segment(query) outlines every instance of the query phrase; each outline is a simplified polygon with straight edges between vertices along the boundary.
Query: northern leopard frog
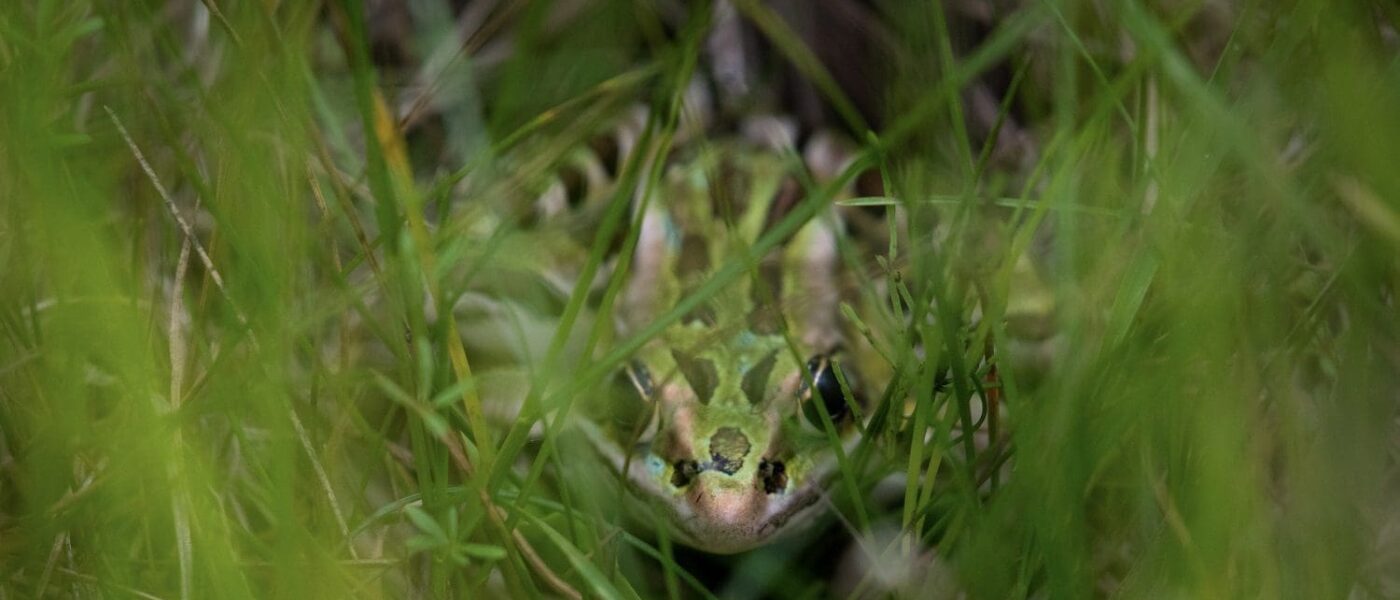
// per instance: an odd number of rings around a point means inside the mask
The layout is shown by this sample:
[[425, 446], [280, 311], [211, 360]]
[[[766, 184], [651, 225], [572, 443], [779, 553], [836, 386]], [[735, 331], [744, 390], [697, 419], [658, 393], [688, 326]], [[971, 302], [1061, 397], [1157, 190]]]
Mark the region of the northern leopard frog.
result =
[[[852, 291], [857, 288], [837, 254], [844, 224], [830, 202], [811, 220], [692, 312], [651, 338], [619, 368], [611, 385], [585, 392], [576, 426], [638, 501], [681, 542], [714, 553], [735, 553], [759, 546], [812, 520], [836, 472], [835, 452], [857, 444], [867, 399], [883, 389], [876, 355], [841, 314], [842, 302], [859, 303]], [[634, 197], [632, 209], [641, 229], [614, 315], [618, 340], [632, 335], [694, 293], [726, 265], [747, 259], [756, 241], [797, 204], [807, 183], [829, 181], [840, 171], [842, 154], [829, 136], [815, 135], [800, 156], [790, 144], [792, 133], [770, 123], [753, 135], [690, 145], [673, 151], [651, 197]], [[561, 186], [539, 199], [537, 211], [548, 219], [569, 219]], [[579, 166], [593, 185], [613, 185], [589, 156]], [[635, 140], [635, 130], [619, 144], [625, 154]]]
[[[711, 552], [734, 553], [763, 544], [811, 515], [833, 470], [831, 433], [842, 443], [853, 443], [866, 382], [856, 373], [854, 357], [863, 345], [846, 332], [838, 307], [851, 286], [839, 265], [836, 241], [842, 226], [830, 205], [700, 306], [645, 343], [600, 387], [580, 393], [571, 422], [637, 499], [682, 543]], [[832, 177], [838, 165], [812, 170], [789, 142], [795, 135], [778, 120], [768, 120], [755, 135], [680, 143], [663, 159], [666, 164], [650, 198], [634, 197], [631, 210], [638, 227], [635, 249], [628, 257], [614, 256], [613, 263], [629, 263], [613, 311], [616, 339], [628, 338], [691, 295], [725, 265], [744, 260], [755, 241], [800, 202], [806, 182]], [[573, 230], [617, 188], [598, 154], [589, 152], [565, 163], [588, 197], [571, 204], [558, 184], [535, 202], [539, 226]], [[469, 344], [501, 333], [485, 331], [505, 320], [490, 310], [462, 328]], [[616, 134], [619, 162], [635, 150], [639, 125]], [[492, 396], [519, 396], [525, 385], [513, 384]], [[569, 274], [548, 276], [562, 292]], [[556, 255], [582, 256], [577, 246]], [[546, 259], [568, 271], [568, 260]], [[533, 235], [546, 242], [567, 236]], [[519, 407], [497, 411], [509, 418]]]
[[[834, 211], [825, 210], [741, 278], [717, 292], [709, 302], [647, 343], [619, 373], [616, 393], [606, 395], [612, 405], [581, 425], [595, 447], [626, 481], [634, 496], [646, 501], [683, 543], [712, 552], [737, 552], [759, 545], [806, 519], [834, 470], [827, 425], [843, 440], [851, 440], [864, 394], [847, 354], [856, 347], [844, 331], [838, 305], [845, 288], [837, 254], [838, 222]], [[795, 198], [800, 164], [796, 157], [740, 140], [708, 145], [689, 160], [671, 167], [642, 215], [640, 235], [622, 302], [618, 326], [622, 333], [634, 332], [710, 278], [720, 266], [742, 260], [748, 249]]]

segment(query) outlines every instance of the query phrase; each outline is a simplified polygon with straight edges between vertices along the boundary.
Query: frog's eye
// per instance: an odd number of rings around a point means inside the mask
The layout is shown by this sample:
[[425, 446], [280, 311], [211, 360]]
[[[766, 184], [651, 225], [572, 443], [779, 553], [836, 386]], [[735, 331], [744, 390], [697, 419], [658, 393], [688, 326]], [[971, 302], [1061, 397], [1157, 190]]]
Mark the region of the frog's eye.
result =
[[[839, 424], [850, 415], [850, 408], [844, 396], [836, 371], [839, 367], [827, 355], [818, 355], [810, 358], [806, 365], [807, 373], [799, 387], [798, 394], [803, 415], [807, 423], [819, 430], [823, 429], [818, 403], [825, 408], [833, 423]], [[848, 375], [847, 371], [842, 370], [842, 375]]]
[[649, 371], [646, 366], [639, 361], [634, 359], [618, 372], [624, 376], [637, 396], [646, 401], [650, 401], [654, 393], [654, 384]]
[[650, 441], [657, 431], [659, 418], [655, 396], [655, 388], [649, 369], [639, 361], [633, 360], [617, 371], [613, 383], [613, 399], [608, 409], [610, 420], [620, 433], [631, 436], [638, 442]]

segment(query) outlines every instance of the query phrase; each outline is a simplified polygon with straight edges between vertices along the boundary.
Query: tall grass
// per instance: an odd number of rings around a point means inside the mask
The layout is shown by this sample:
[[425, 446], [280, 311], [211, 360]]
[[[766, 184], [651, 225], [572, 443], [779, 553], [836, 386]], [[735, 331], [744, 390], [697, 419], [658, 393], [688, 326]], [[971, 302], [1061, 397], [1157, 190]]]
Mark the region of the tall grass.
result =
[[[871, 121], [788, 24], [763, 2], [734, 2], [778, 57], [804, 72], [860, 147], [848, 179], [867, 169], [886, 180], [874, 217], [895, 227], [891, 238], [867, 239], [854, 227], [842, 250], [871, 290], [851, 311], [880, 350], [870, 427], [828, 493], [829, 514], [813, 530], [733, 558], [695, 553], [630, 517], [619, 486], [568, 430], [567, 418], [644, 339], [747, 272], [728, 268], [639, 336], [615, 340], [609, 312], [623, 275], [610, 251], [636, 241], [630, 191], [660, 176], [637, 156], [621, 167], [621, 186], [595, 194], [573, 225], [535, 223], [527, 213], [565, 160], [633, 102], [652, 106], [647, 139], [682, 145], [680, 98], [702, 56], [709, 8], [629, 3], [500, 3], [462, 37], [448, 2], [410, 1], [401, 30], [388, 28], [379, 3], [15, 0], [0, 7], [0, 597], [884, 596], [923, 597], [960, 589], [973, 597], [1392, 597], [1400, 593], [1397, 498], [1400, 251], [1400, 12], [1385, 2], [1027, 2], [979, 20], [940, 5], [877, 1], [889, 64], [874, 78], [889, 109]], [[1054, 300], [1053, 359], [1036, 365], [1016, 361], [1016, 310], [1035, 289], [1017, 257], [1031, 257]], [[1025, 141], [1009, 159], [976, 127], [970, 91], [992, 81], [1000, 133]], [[817, 213], [839, 190], [818, 186], [763, 246]], [[989, 394], [1000, 398], [1001, 420], [969, 433]], [[513, 400], [524, 404], [513, 426], [485, 418]], [[495, 299], [474, 319], [461, 319], [463, 299]], [[574, 287], [551, 284], [563, 265]]]

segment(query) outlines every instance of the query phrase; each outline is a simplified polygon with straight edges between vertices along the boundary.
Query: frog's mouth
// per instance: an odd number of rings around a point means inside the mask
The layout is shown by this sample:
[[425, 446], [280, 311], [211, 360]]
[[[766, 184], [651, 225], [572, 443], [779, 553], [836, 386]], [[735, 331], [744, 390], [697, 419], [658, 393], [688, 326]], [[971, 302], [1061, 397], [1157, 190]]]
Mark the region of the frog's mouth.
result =
[[820, 498], [821, 485], [809, 485], [791, 492], [767, 493], [752, 481], [743, 482], [719, 472], [708, 471], [700, 473], [684, 493], [684, 502], [668, 502], [661, 498], [649, 497], [651, 505], [666, 516], [677, 536], [686, 544], [716, 554], [737, 553], [765, 544], [779, 535], [801, 529], [817, 512], [809, 510]]

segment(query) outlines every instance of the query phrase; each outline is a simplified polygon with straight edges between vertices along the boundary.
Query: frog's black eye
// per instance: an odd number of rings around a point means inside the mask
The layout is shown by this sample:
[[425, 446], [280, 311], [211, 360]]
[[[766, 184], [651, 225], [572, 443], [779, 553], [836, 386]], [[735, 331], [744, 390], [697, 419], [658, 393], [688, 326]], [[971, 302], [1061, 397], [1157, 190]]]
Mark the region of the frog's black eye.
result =
[[649, 371], [646, 366], [637, 360], [631, 360], [624, 368], [619, 371], [619, 374], [624, 376], [638, 396], [645, 400], [651, 400], [654, 393], [654, 384]]
[[809, 424], [820, 430], [823, 426], [818, 406], [818, 402], [825, 408], [833, 423], [840, 424], [850, 413], [849, 406], [842, 391], [832, 360], [827, 355], [817, 355], [810, 359], [806, 366], [807, 374], [799, 388], [799, 396], [804, 417]]
[[609, 419], [620, 434], [631, 436], [638, 441], [649, 441], [654, 434], [657, 424], [657, 415], [654, 384], [649, 371], [640, 361], [633, 360], [616, 372], [613, 381], [613, 393], [606, 409]]

